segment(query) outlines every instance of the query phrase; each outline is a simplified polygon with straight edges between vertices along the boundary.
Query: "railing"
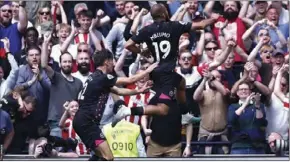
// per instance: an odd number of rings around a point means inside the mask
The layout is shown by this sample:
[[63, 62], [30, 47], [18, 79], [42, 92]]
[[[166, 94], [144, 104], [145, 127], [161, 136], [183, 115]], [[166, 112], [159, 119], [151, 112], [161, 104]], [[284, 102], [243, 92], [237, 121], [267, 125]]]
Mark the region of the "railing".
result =
[[[218, 160], [219, 161], [232, 161], [239, 160], [248, 161], [248, 160], [252, 161], [256, 160], [265, 161], [289, 161], [289, 156], [279, 157], [275, 156], [274, 154], [270, 154], [246, 155], [199, 155], [197, 154], [192, 157], [188, 158], [115, 158], [115, 161], [166, 161], [202, 161], [207, 160], [214, 161]], [[4, 161], [40, 161], [38, 160], [45, 161], [55, 161], [53, 160], [62, 161], [86, 161], [89, 159], [89, 155], [81, 156], [78, 158], [47, 158], [35, 159], [33, 156], [29, 155], [5, 155], [4, 157]]]

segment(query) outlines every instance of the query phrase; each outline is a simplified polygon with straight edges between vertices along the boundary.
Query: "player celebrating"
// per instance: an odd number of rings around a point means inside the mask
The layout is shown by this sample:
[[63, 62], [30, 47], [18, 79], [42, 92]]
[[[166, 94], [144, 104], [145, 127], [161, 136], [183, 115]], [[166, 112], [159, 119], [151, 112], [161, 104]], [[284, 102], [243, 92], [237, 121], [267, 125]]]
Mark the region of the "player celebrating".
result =
[[131, 84], [141, 79], [145, 76], [149, 74], [158, 64], [153, 64], [143, 71], [129, 78], [125, 77], [121, 77], [117, 78], [109, 74], [109, 73], [113, 72], [114, 63], [113, 62], [113, 57], [112, 53], [107, 50], [104, 50], [97, 52], [93, 55], [93, 59], [96, 69], [96, 70], [93, 74], [89, 76], [82, 90], [79, 94], [79, 109], [75, 115], [73, 123], [73, 127], [85, 145], [96, 153], [90, 160], [112, 160], [113, 156], [108, 144], [105, 140], [105, 138], [100, 128], [100, 123], [102, 119], [108, 97], [110, 92], [114, 93], [118, 95], [134, 95], [139, 93], [143, 93], [151, 87], [150, 83], [147, 82], [141, 89], [137, 90], [132, 90], [121, 88], [117, 88], [116, 86]]
[[[183, 80], [180, 86], [176, 86], [176, 75], [174, 71], [176, 65], [176, 61], [178, 56], [178, 49], [179, 39], [182, 34], [190, 32], [191, 30], [195, 30], [202, 29], [211, 24], [215, 22], [218, 16], [213, 14], [214, 18], [207, 19], [200, 22], [194, 23], [189, 23], [174, 21], [169, 21], [168, 13], [165, 7], [161, 4], [156, 4], [152, 6], [150, 13], [153, 19], [154, 23], [141, 29], [138, 34], [134, 36], [126, 43], [125, 48], [126, 48], [134, 53], [145, 53], [135, 45], [145, 42], [147, 45], [149, 50], [153, 55], [156, 62], [159, 62], [159, 66], [151, 73], [151, 77], [154, 83], [153, 89], [156, 93], [154, 97], [158, 100], [158, 105], [149, 104], [143, 108], [144, 107], [134, 107], [130, 109], [123, 107], [116, 115], [112, 125], [114, 125], [123, 118], [129, 115], [165, 115], [168, 113], [169, 107], [174, 100], [175, 95], [177, 92], [177, 99], [181, 105], [181, 106], [185, 106], [186, 99], [185, 98], [185, 81]], [[133, 109], [135, 114], [132, 113]], [[176, 87], [178, 90], [176, 93]]]

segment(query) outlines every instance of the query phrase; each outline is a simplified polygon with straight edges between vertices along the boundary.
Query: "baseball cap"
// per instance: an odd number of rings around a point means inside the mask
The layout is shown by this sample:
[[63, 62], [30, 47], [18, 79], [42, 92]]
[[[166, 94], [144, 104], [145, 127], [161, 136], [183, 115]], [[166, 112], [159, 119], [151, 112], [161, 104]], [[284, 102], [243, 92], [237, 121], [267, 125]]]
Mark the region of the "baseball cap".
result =
[[262, 1], [256, 0], [253, 2], [254, 4], [259, 3], [269, 3], [266, 1]]
[[283, 55], [283, 57], [285, 52], [280, 49], [276, 49], [276, 51], [275, 49], [272, 55], [272, 56]]

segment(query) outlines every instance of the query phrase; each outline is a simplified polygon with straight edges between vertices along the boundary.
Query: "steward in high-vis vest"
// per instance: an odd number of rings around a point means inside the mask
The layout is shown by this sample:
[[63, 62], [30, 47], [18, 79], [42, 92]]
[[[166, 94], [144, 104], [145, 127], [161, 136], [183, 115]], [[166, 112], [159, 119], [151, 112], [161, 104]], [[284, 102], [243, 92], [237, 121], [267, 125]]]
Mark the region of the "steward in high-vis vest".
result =
[[111, 123], [108, 124], [103, 127], [103, 133], [105, 136], [112, 152], [114, 157], [146, 157], [145, 147], [144, 147], [142, 138], [140, 132], [140, 126], [133, 123], [131, 123], [125, 120], [121, 120], [115, 127], [112, 127]]
[[[102, 131], [109, 145], [114, 157], [147, 157], [145, 150], [145, 148], [140, 131], [140, 126], [133, 123], [131, 123], [125, 120], [123, 120], [119, 122], [113, 127], [111, 122], [103, 127]], [[113, 110], [114, 114], [118, 113], [116, 112], [126, 103], [122, 100], [119, 100], [114, 103]]]

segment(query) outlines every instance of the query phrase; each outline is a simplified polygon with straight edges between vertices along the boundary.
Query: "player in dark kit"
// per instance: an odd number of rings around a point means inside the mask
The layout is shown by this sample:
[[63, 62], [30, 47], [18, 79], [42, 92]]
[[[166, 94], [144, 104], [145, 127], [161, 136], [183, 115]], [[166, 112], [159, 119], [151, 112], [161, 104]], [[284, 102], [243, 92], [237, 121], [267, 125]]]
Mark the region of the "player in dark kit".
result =
[[75, 115], [73, 123], [73, 127], [76, 132], [81, 139], [88, 148], [89, 148], [96, 153], [91, 160], [112, 160], [113, 156], [108, 144], [105, 140], [105, 138], [100, 128], [100, 122], [102, 119], [108, 97], [110, 92], [120, 95], [133, 95], [144, 92], [150, 88], [151, 88], [151, 84], [148, 82], [139, 90], [132, 90], [121, 88], [115, 87], [117, 86], [131, 84], [143, 78], [144, 76], [149, 74], [158, 64], [153, 64], [144, 71], [128, 78], [126, 77], [115, 77], [109, 74], [109, 73], [113, 72], [114, 63], [113, 62], [113, 55], [107, 50], [102, 50], [104, 51], [97, 52], [93, 55], [93, 59], [96, 69], [96, 70], [93, 74], [89, 76], [82, 90], [79, 94], [79, 109]]
[[[123, 118], [129, 115], [167, 115], [171, 102], [175, 101], [175, 95], [180, 105], [181, 106], [185, 106], [186, 99], [185, 98], [185, 83], [184, 79], [180, 85], [176, 87], [176, 75], [174, 71], [178, 55], [178, 48], [179, 40], [180, 36], [184, 33], [190, 32], [192, 30], [196, 30], [205, 28], [206, 26], [215, 22], [218, 17], [214, 14], [215, 18], [206, 19], [200, 22], [194, 23], [189, 23], [174, 21], [169, 21], [168, 13], [165, 7], [161, 4], [156, 4], [152, 6], [150, 13], [153, 19], [154, 19], [154, 23], [142, 29], [126, 43], [125, 48], [135, 53], [144, 53], [135, 45], [145, 42], [147, 45], [149, 50], [153, 56], [156, 62], [160, 62], [158, 66], [150, 75], [154, 83], [153, 89], [156, 93], [154, 97], [158, 97], [158, 104], [156, 105], [149, 104], [143, 108], [144, 107], [136, 107], [129, 109], [120, 109], [118, 113], [117, 113], [113, 122], [113, 126], [115, 124]], [[138, 109], [139, 114], [133, 114], [129, 111], [134, 109]]]

